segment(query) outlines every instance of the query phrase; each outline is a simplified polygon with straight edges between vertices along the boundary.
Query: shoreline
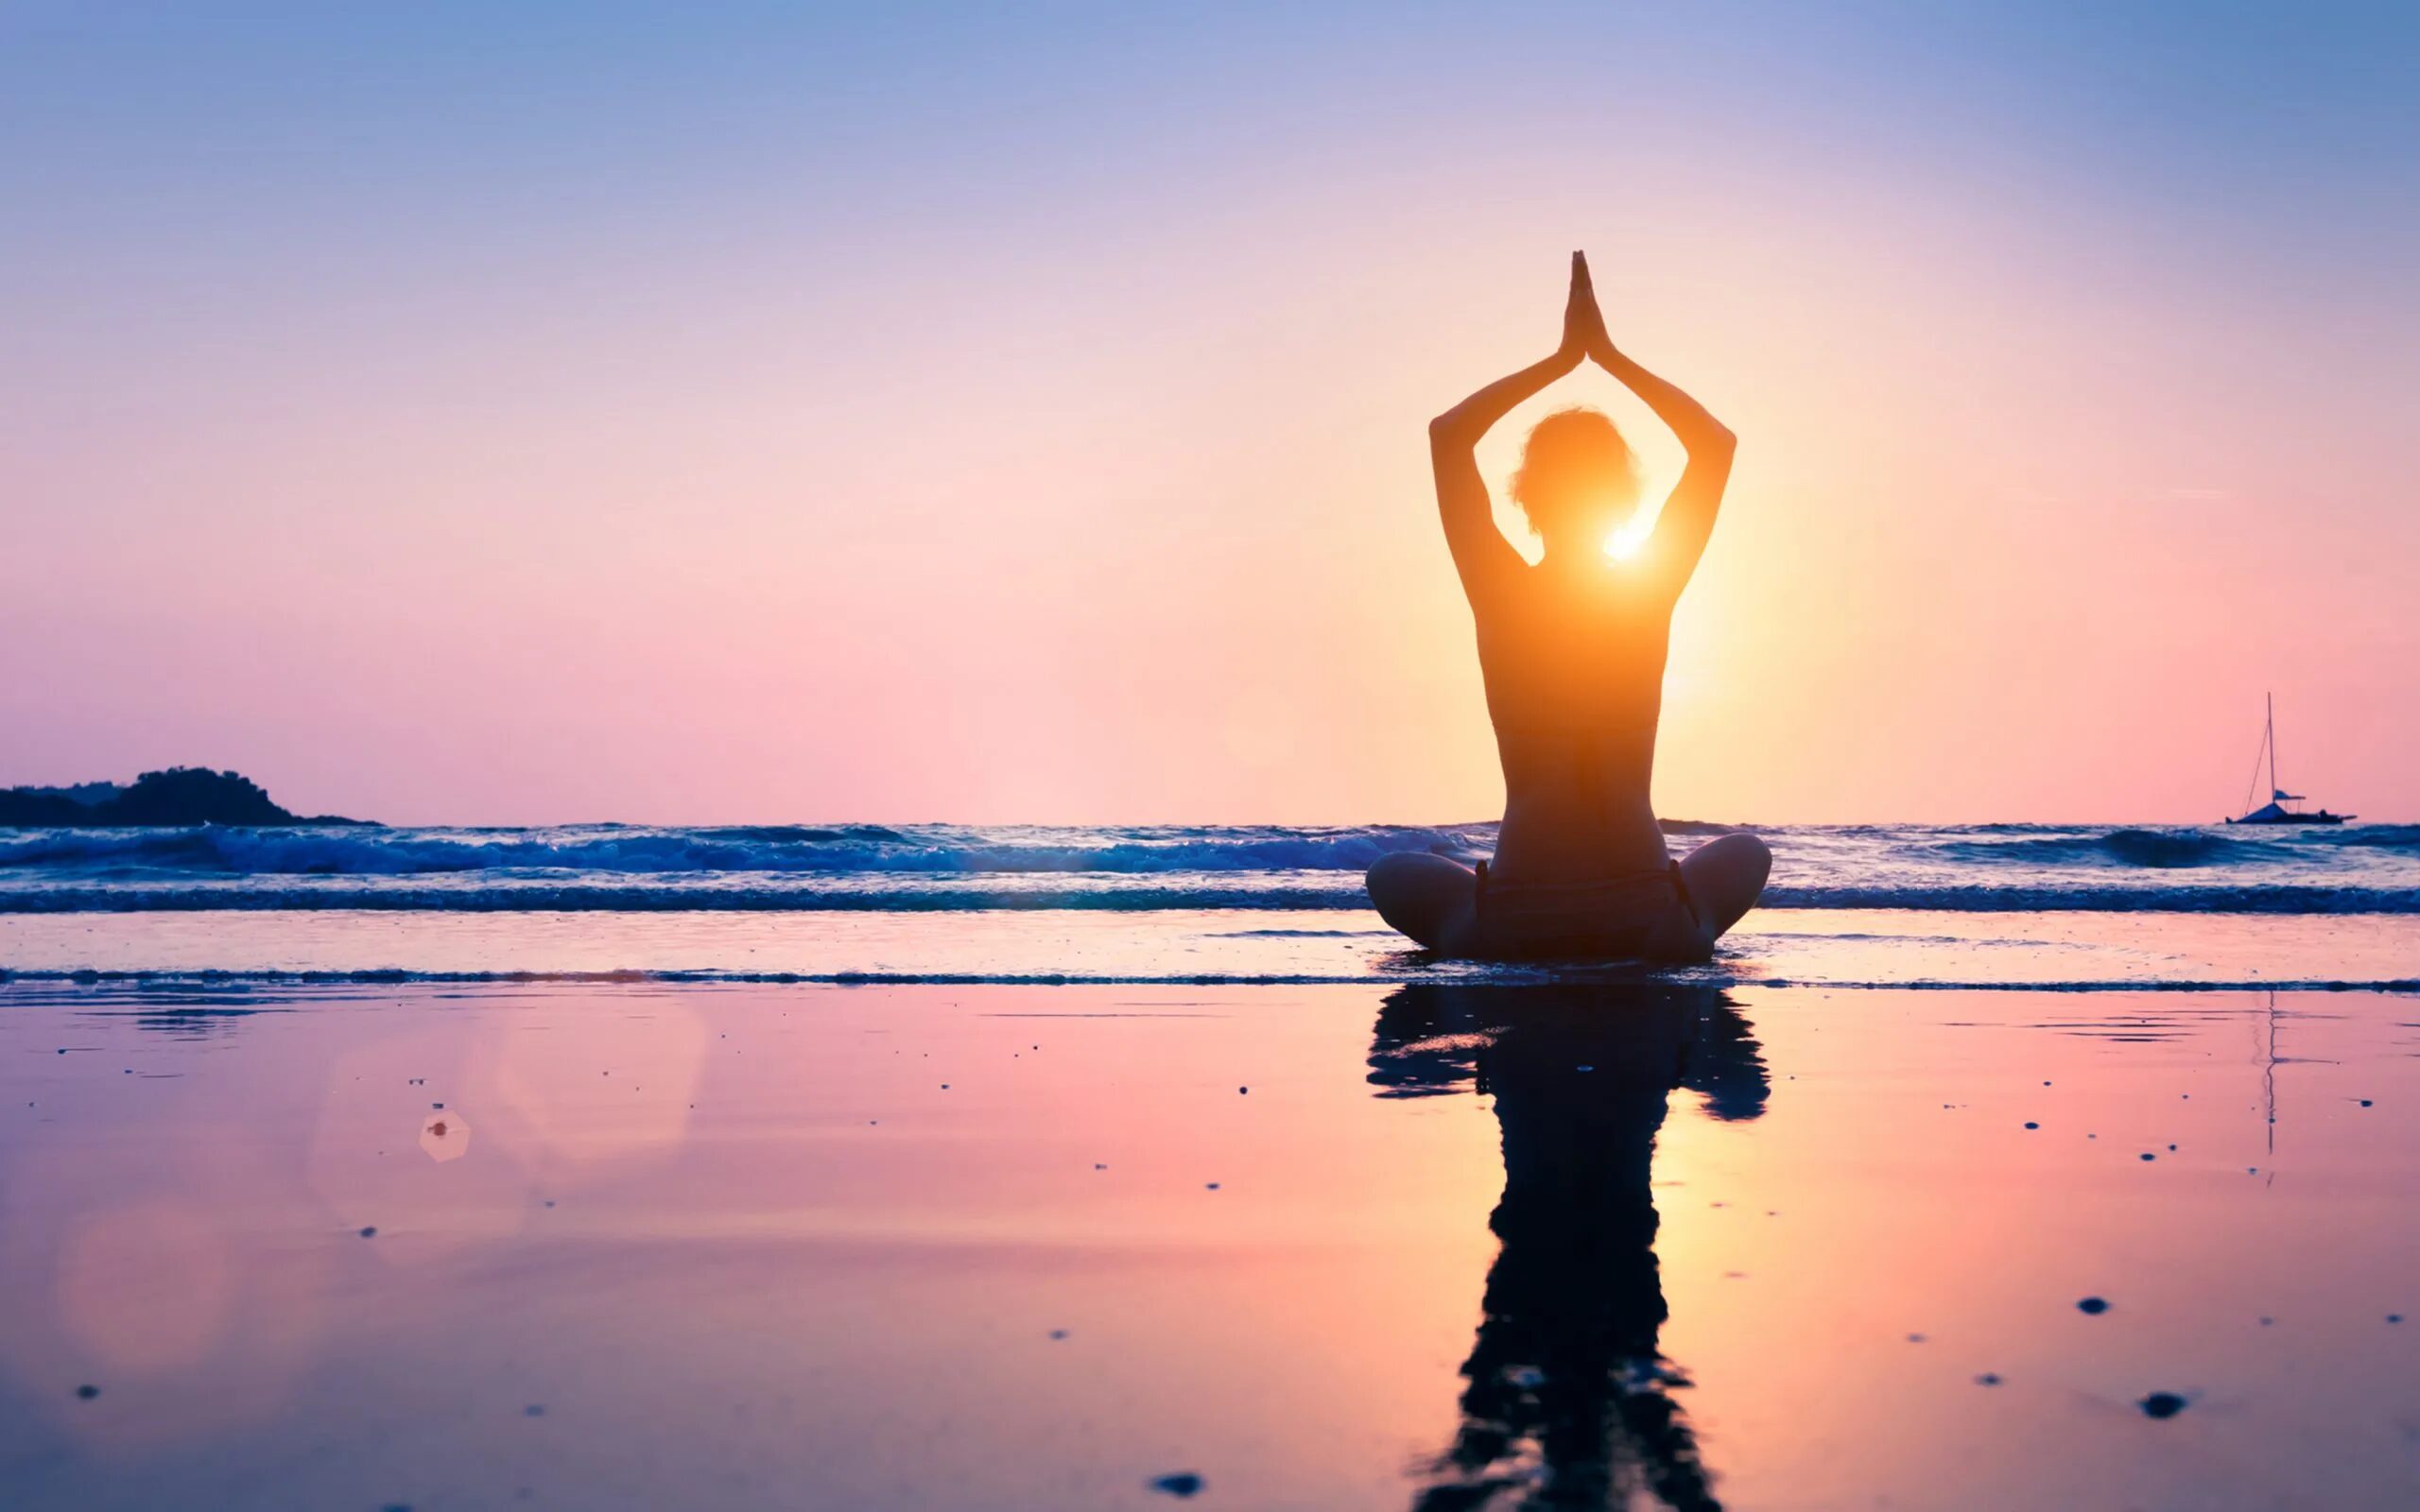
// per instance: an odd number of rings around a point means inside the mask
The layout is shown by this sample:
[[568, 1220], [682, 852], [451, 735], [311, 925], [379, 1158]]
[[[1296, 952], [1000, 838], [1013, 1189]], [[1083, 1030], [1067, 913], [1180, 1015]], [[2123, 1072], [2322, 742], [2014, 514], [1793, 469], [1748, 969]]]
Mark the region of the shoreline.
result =
[[1304, 911], [1225, 910], [833, 913], [338, 912], [0, 914], [0, 982], [584, 982], [1074, 985], [1079, 983], [1289, 985], [1390, 983], [1654, 982], [1713, 987], [1979, 988], [2040, 990], [2275, 988], [2409, 991], [2420, 987], [2420, 916], [1996, 913], [1758, 908], [1722, 943], [1713, 963], [1686, 968], [1490, 965], [1437, 959], [1411, 948], [1367, 909]]

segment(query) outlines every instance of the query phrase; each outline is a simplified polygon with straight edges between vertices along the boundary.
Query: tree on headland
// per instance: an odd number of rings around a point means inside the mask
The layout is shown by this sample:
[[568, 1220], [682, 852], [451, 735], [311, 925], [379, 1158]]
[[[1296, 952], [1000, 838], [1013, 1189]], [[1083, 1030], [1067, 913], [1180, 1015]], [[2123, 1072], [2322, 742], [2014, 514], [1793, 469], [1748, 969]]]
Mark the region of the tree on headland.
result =
[[131, 784], [88, 783], [72, 788], [18, 787], [0, 791], [0, 827], [171, 826], [208, 824], [252, 826], [362, 822], [331, 816], [300, 817], [274, 802], [260, 785], [235, 772], [199, 767], [180, 766], [142, 773]]

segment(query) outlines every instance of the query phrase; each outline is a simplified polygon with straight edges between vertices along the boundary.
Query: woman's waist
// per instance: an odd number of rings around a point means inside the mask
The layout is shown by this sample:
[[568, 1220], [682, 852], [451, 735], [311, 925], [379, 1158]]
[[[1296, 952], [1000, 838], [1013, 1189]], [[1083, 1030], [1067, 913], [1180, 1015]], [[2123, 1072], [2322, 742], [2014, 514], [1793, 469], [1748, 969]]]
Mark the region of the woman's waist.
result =
[[1560, 885], [1616, 881], [1659, 871], [1669, 865], [1663, 836], [1646, 799], [1608, 803], [1601, 795], [1584, 803], [1560, 800], [1555, 796], [1516, 799], [1508, 805], [1490, 868], [1491, 876], [1501, 884]]

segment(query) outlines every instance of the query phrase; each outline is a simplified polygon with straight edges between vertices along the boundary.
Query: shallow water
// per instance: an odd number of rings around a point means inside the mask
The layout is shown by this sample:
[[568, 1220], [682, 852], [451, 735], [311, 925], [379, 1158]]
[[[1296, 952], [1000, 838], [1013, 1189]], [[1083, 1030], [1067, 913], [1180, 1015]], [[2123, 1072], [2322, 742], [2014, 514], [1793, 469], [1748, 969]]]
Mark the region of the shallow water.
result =
[[2420, 1005], [2373, 992], [1932, 990], [1447, 981], [1297, 985], [0, 985], [0, 1479], [9, 1506], [1153, 1506], [1200, 1481], [1203, 1507], [2407, 1505], [2420, 1486]]
[[[717, 981], [759, 979], [1028, 984], [1067, 981], [1260, 984], [1505, 981], [1643, 975], [1636, 967], [1502, 968], [1443, 960], [1414, 950], [1366, 908], [1273, 913], [1262, 910], [810, 913], [270, 911], [0, 915], [0, 980], [89, 975], [153, 980], [272, 980], [305, 975], [471, 981], [500, 978], [631, 976]], [[1654, 977], [1707, 985], [1779, 984], [2183, 988], [2231, 987], [2420, 988], [2420, 915], [2047, 913], [1757, 909], [1724, 941], [1710, 966]]]

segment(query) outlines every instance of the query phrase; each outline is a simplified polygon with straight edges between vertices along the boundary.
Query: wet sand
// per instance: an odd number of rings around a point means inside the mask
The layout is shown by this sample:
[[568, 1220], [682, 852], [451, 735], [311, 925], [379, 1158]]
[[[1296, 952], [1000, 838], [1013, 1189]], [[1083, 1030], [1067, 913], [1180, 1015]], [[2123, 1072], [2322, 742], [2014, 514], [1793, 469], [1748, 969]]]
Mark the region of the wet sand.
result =
[[2419, 1208], [2420, 1005], [2391, 992], [2057, 992], [1418, 983], [1277, 986], [85, 985], [17, 981], [0, 994], [0, 1497], [11, 1507], [664, 1505], [897, 1507], [1584, 1505], [2221, 1507], [2410, 1504], [2420, 1477]]
[[[0, 980], [399, 976], [456, 980], [648, 976], [686, 981], [781, 980], [999, 985], [1077, 982], [1292, 985], [1538, 980], [1554, 972], [1442, 960], [1415, 949], [1366, 909], [1172, 909], [1145, 911], [653, 912], [261, 911], [0, 913]], [[1651, 974], [1698, 985], [1933, 986], [2167, 988], [2330, 987], [2420, 990], [2420, 915], [2025, 912], [1758, 908], [1706, 967]]]

